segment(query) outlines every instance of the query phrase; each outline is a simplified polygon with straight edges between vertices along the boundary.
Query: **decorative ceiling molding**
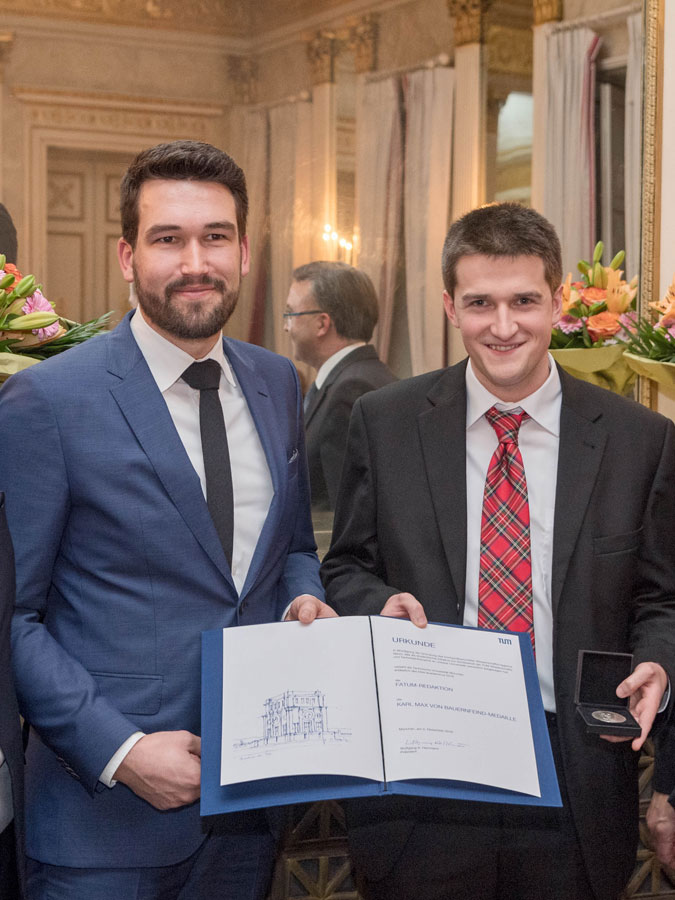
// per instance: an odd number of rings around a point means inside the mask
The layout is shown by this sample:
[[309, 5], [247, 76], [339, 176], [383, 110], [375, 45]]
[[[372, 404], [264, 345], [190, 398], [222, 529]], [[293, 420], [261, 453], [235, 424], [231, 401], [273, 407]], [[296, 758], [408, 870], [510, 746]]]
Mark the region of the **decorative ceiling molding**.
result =
[[338, 46], [339, 40], [335, 31], [322, 29], [307, 41], [307, 54], [310, 66], [312, 84], [316, 85], [334, 81], [334, 65], [336, 56], [339, 51]]
[[534, 25], [540, 25], [552, 21], [558, 21], [562, 19], [563, 11], [563, 5], [562, 0], [533, 0], [534, 8]]
[[210, 104], [183, 103], [153, 98], [138, 98], [122, 95], [45, 90], [16, 86], [11, 93], [26, 106], [27, 118], [31, 126], [45, 126], [71, 129], [82, 128], [92, 132], [113, 130], [117, 132], [129, 134], [154, 134], [163, 135], [173, 133], [191, 134], [196, 139], [208, 139], [211, 133], [213, 121], [222, 117], [224, 111], [222, 107]]
[[92, 23], [160, 28], [239, 37], [246, 37], [250, 34], [248, 4], [243, 0], [191, 0], [187, 10], [185, 0], [0, 0], [0, 12], [66, 18]]
[[348, 46], [354, 52], [355, 70], [358, 74], [375, 71], [377, 67], [377, 62], [379, 39], [379, 16], [376, 12], [365, 16], [354, 24], [350, 29], [348, 41]]
[[486, 16], [492, 5], [493, 0], [448, 0], [448, 9], [454, 24], [455, 47], [470, 43], [484, 43], [485, 34]]

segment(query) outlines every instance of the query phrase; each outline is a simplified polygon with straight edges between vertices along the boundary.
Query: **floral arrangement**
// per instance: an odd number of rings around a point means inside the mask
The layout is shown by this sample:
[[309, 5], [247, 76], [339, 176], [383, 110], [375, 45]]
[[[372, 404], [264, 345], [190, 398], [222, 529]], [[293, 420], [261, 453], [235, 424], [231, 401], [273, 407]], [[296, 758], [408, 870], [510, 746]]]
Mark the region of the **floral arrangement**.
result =
[[[0, 253], [0, 374], [3, 370], [2, 363], [6, 363], [5, 374], [11, 373], [16, 369], [64, 351], [105, 329], [110, 313], [82, 324], [61, 317], [44, 295], [33, 274], [23, 276], [13, 264], [7, 262], [5, 256]], [[24, 357], [23, 365], [16, 365], [16, 356]]]
[[675, 363], [675, 277], [664, 298], [648, 305], [656, 312], [659, 318], [654, 322], [645, 317], [640, 317], [625, 341], [628, 352], [652, 360], [662, 362]]
[[550, 345], [552, 349], [573, 349], [594, 348], [615, 344], [628, 337], [635, 328], [637, 317], [635, 310], [637, 293], [637, 275], [627, 283], [623, 278], [623, 272], [619, 267], [626, 256], [623, 250], [617, 253], [608, 266], [603, 266], [601, 261], [605, 245], [599, 241], [594, 250], [591, 263], [582, 259], [577, 265], [583, 279], [573, 282], [571, 272], [563, 285], [563, 305], [561, 318], [553, 330]]

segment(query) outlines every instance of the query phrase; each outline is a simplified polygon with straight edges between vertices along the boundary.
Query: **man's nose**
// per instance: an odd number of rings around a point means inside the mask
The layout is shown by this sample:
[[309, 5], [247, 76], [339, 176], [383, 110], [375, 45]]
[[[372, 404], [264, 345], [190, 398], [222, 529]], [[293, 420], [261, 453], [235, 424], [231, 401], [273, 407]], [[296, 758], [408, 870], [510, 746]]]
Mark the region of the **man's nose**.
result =
[[202, 275], [207, 273], [208, 269], [208, 263], [206, 251], [198, 241], [190, 241], [185, 246], [181, 260], [181, 273], [184, 275]]
[[510, 308], [498, 306], [492, 324], [492, 332], [495, 336], [505, 340], [509, 339], [516, 333], [518, 326], [516, 321]]

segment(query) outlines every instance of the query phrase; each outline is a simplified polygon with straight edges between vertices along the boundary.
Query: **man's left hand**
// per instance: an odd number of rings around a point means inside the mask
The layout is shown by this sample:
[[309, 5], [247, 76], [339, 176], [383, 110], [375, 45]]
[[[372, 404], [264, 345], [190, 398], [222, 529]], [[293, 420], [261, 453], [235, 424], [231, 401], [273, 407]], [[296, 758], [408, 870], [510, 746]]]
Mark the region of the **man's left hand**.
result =
[[308, 624], [312, 622], [317, 618], [322, 618], [337, 617], [337, 613], [329, 606], [313, 595], [303, 594], [294, 599], [283, 621], [299, 621], [304, 624]]
[[675, 867], [675, 811], [669, 802], [668, 795], [654, 791], [646, 815], [646, 820], [658, 859], [667, 866]]
[[[627, 679], [619, 684], [616, 690], [617, 696], [621, 698], [629, 697], [629, 709], [640, 725], [642, 730], [641, 735], [632, 741], [632, 749], [637, 751], [641, 748], [650, 731], [668, 683], [668, 679], [665, 671], [661, 665], [651, 662], [645, 662], [639, 664]], [[612, 742], [618, 742], [630, 740], [630, 738], [602, 735], [603, 739]]]

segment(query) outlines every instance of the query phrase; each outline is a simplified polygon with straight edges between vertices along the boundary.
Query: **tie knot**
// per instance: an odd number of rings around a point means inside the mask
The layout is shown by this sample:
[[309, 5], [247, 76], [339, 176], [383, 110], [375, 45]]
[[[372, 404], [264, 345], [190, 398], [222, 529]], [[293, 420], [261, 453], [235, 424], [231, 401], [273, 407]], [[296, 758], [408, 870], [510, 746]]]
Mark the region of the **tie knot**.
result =
[[213, 358], [202, 362], [196, 362], [190, 365], [183, 373], [181, 377], [191, 388], [199, 390], [217, 390], [219, 387], [221, 371], [220, 365]]
[[521, 424], [525, 419], [529, 418], [528, 414], [524, 411], [517, 413], [510, 411], [499, 411], [495, 407], [491, 407], [485, 414], [488, 421], [491, 425], [496, 433], [499, 443], [507, 443], [518, 444], [518, 435]]

